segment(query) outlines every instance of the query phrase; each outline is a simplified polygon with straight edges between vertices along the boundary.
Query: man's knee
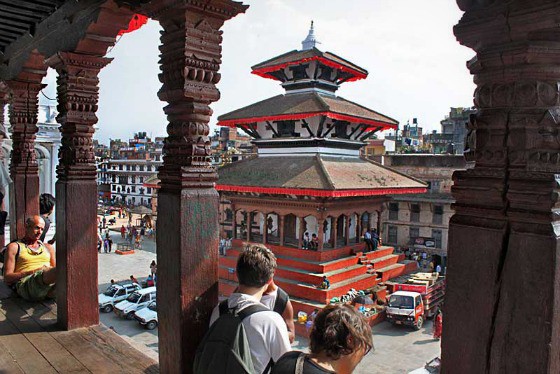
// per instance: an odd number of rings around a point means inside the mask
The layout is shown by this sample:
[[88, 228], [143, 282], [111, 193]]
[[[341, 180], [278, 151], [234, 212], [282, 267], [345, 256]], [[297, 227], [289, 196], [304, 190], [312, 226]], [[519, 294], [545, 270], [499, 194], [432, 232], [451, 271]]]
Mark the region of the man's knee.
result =
[[43, 277], [42, 279], [44, 284], [54, 284], [56, 281], [56, 267], [52, 267], [48, 269], [43, 271]]

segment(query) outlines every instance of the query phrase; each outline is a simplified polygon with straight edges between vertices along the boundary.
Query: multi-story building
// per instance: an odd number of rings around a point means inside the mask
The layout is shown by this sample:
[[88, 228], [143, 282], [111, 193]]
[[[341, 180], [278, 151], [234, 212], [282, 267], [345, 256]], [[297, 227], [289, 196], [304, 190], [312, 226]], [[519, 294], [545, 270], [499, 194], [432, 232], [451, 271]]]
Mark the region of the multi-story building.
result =
[[414, 248], [424, 251], [433, 256], [435, 261], [445, 267], [446, 262], [449, 220], [453, 213], [451, 206], [454, 200], [451, 194], [452, 175], [455, 170], [460, 170], [468, 168], [462, 155], [403, 154], [398, 155], [387, 155], [383, 157], [383, 164], [395, 170], [422, 180], [428, 183], [428, 189], [427, 193], [403, 194], [393, 196], [391, 201], [386, 203], [382, 215], [382, 236], [384, 243], [405, 248]]
[[98, 157], [98, 188], [100, 197], [129, 205], [143, 205], [150, 206], [152, 202], [152, 188], [143, 185], [146, 180], [155, 173], [162, 163], [163, 138], [157, 138], [153, 142], [144, 132], [140, 132], [127, 142], [119, 140], [111, 140], [108, 150], [111, 158]]
[[452, 137], [452, 146], [453, 152], [448, 153], [462, 154], [465, 148], [465, 144], [464, 142], [467, 132], [466, 124], [468, 123], [470, 115], [476, 113], [476, 108], [464, 108], [460, 107], [454, 108], [452, 107], [448, 116], [440, 122], [443, 136]]

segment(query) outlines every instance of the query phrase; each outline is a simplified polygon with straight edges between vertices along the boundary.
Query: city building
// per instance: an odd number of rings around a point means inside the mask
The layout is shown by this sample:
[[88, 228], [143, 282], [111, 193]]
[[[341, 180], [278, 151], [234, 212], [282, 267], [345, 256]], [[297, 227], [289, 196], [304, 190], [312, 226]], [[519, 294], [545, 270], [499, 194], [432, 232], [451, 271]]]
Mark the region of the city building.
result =
[[433, 256], [436, 263], [446, 267], [449, 221], [453, 213], [452, 206], [454, 200], [451, 194], [452, 176], [456, 170], [463, 170], [467, 168], [464, 157], [459, 155], [403, 154], [383, 156], [383, 164], [392, 169], [425, 181], [428, 185], [428, 190], [424, 193], [403, 194], [393, 195], [391, 200], [385, 203], [382, 215], [382, 230], [384, 243], [404, 248], [412, 248], [413, 250], [424, 251]]
[[155, 174], [162, 163], [163, 138], [156, 138], [154, 142], [145, 132], [138, 132], [126, 143], [119, 139], [110, 141], [109, 151], [111, 158], [97, 157], [97, 170], [98, 176], [97, 180], [99, 197], [110, 201], [127, 205], [139, 205], [152, 206], [152, 187], [145, 187], [144, 183], [147, 179]]
[[452, 138], [451, 148], [448, 153], [463, 154], [465, 147], [465, 140], [467, 132], [467, 124], [471, 115], [478, 111], [474, 108], [452, 107], [449, 114], [441, 122], [441, 130], [442, 138], [447, 139]]
[[[393, 254], [393, 248], [387, 247], [369, 255], [370, 267], [354, 253], [364, 251], [365, 244], [360, 240], [366, 230], [379, 229], [382, 206], [392, 195], [426, 192], [425, 183], [360, 157], [360, 149], [380, 130], [396, 128], [398, 122], [389, 117], [337, 96], [336, 92], [342, 83], [367, 78], [366, 70], [330, 52], [323, 52], [315, 47], [312, 28], [301, 50], [294, 50], [251, 67], [253, 74], [280, 81], [285, 93], [219, 116], [218, 125], [241, 129], [251, 135], [252, 143], [257, 149], [257, 157], [226, 165], [218, 170], [219, 178], [216, 188], [220, 194], [220, 221], [222, 237], [233, 238], [233, 249], [220, 262], [220, 294], [227, 295], [236, 288], [232, 274], [237, 254], [244, 242], [264, 243], [280, 258], [274, 281], [290, 294], [296, 310], [311, 312], [313, 303], [326, 304], [333, 297], [342, 295], [352, 288], [358, 289], [375, 288], [378, 283], [416, 268], [416, 262], [402, 262], [403, 256]], [[330, 289], [318, 289], [323, 275], [330, 275]]]

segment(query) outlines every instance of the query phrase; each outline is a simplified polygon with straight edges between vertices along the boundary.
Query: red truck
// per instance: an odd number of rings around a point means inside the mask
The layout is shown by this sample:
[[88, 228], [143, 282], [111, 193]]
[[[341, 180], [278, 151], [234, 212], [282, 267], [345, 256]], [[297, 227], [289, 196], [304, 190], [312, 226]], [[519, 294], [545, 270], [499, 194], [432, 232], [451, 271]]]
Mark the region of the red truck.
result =
[[430, 318], [434, 316], [439, 306], [443, 303], [443, 299], [445, 287], [445, 278], [439, 275], [431, 285], [427, 285], [404, 283], [398, 283], [393, 285], [393, 293], [389, 296], [386, 311], [387, 320], [394, 325], [405, 325], [412, 326], [418, 330], [421, 328], [426, 318]]

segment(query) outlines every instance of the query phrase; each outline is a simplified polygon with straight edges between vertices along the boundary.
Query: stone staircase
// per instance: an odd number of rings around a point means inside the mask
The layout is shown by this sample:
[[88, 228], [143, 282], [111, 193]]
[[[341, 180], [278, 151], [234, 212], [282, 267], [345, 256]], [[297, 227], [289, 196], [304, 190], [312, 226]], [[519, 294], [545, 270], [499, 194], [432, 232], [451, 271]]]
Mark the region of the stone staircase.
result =
[[[308, 313], [327, 304], [334, 297], [339, 297], [345, 294], [352, 288], [357, 290], [370, 289], [391, 278], [409, 273], [417, 269], [417, 262], [404, 260], [404, 254], [394, 254], [394, 247], [381, 246], [374, 252], [362, 253], [363, 242], [338, 249], [319, 252], [269, 245], [270, 249], [276, 254], [278, 267], [275, 276], [275, 282], [290, 295], [295, 313], [302, 311]], [[232, 248], [228, 250], [227, 256], [220, 257], [219, 273], [220, 279], [220, 296], [229, 296], [237, 287], [235, 270], [237, 258], [242, 248], [242, 241], [234, 241]], [[317, 287], [325, 274], [332, 285], [326, 290]], [[386, 287], [382, 285], [377, 288], [378, 297], [385, 299]]]

